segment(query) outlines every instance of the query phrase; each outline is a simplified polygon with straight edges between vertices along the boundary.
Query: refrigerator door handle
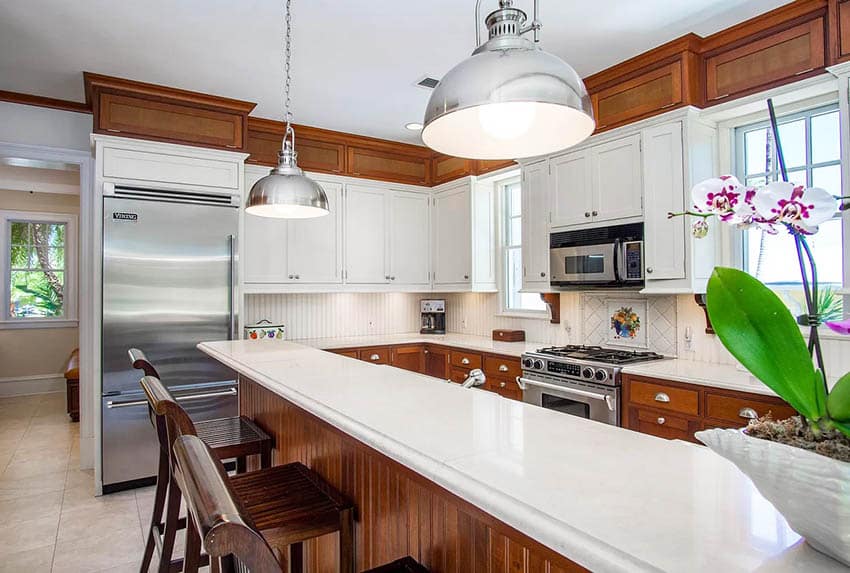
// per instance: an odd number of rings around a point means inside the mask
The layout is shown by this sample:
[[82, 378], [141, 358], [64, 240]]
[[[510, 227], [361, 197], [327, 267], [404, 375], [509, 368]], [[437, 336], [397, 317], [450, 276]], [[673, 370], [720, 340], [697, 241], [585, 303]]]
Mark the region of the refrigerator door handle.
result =
[[116, 401], [111, 400], [106, 402], [107, 409], [121, 408], [132, 407], [144, 405], [148, 405], [148, 400]]
[[229, 273], [229, 340], [234, 340], [237, 338], [236, 331], [236, 286], [237, 282], [236, 253], [236, 236], [232, 234], [228, 236], [229, 242], [229, 258], [230, 258]]
[[214, 397], [235, 396], [237, 395], [237, 388], [230, 388], [226, 390], [218, 391], [179, 396], [174, 399], [178, 402], [182, 402], [202, 399]]

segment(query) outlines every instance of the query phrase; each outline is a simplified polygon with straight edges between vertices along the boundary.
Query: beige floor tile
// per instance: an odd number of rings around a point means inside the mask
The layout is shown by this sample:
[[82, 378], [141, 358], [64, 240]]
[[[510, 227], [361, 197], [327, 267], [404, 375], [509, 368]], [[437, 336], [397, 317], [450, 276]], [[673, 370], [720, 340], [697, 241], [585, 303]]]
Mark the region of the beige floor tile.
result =
[[132, 491], [99, 496], [95, 496], [93, 484], [70, 488], [65, 488], [62, 504], [62, 511], [68, 511], [78, 509], [113, 506], [120, 510], [120, 504], [135, 504], [135, 498]]
[[27, 447], [27, 442], [22, 442], [15, 452], [13, 459], [14, 462], [29, 462], [50, 459], [58, 460], [59, 459], [68, 459], [70, 454], [70, 445], [62, 443], [54, 444], [36, 448]]
[[0, 564], [0, 573], [50, 573], [52, 564], [54, 549], [54, 545], [49, 545], [44, 547], [12, 553], [4, 556]]
[[59, 543], [88, 537], [103, 536], [115, 531], [124, 530], [131, 530], [140, 535], [141, 531], [138, 510], [134, 499], [130, 498], [129, 500], [121, 502], [104, 503], [72, 509], [62, 510], [57, 539]]
[[54, 426], [66, 426], [70, 424], [70, 418], [65, 413], [45, 412], [37, 411], [35, 415], [31, 419], [31, 424], [33, 427]]
[[139, 563], [143, 549], [140, 531], [138, 529], [112, 531], [105, 534], [57, 543], [54, 556], [53, 573], [91, 573], [117, 568], [122, 565]]
[[59, 491], [40, 494], [24, 496], [4, 501], [0, 501], [0, 516], [3, 516], [3, 522], [13, 522], [30, 520], [34, 519], [58, 516], [61, 510], [64, 492]]
[[0, 528], [0, 559], [9, 554], [53, 545], [56, 538], [56, 533], [59, 521], [59, 515], [18, 522], [5, 522]]
[[14, 479], [5, 477], [5, 475], [0, 476], [0, 501], [33, 495], [63, 490], [66, 478], [66, 472], [61, 471], [59, 472], [41, 474], [25, 478], [20, 478]]
[[69, 466], [67, 473], [67, 480], [65, 484], [65, 489], [76, 488], [86, 486], [90, 488], [92, 493], [94, 492], [94, 470], [90, 469], [82, 470]]
[[7, 479], [22, 479], [57, 472], [67, 472], [68, 466], [68, 452], [55, 456], [46, 456], [39, 459], [34, 459], [27, 461], [18, 461], [14, 458], [9, 462], [0, 478]]

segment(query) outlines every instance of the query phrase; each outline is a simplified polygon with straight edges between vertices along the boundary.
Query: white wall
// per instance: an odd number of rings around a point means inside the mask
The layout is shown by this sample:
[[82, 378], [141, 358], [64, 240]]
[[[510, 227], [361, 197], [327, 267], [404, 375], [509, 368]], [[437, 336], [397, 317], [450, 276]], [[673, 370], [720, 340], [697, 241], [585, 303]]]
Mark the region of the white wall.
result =
[[0, 102], [0, 141], [4, 142], [33, 145], [44, 145], [53, 147], [86, 151], [90, 150], [90, 136], [92, 128], [92, 116], [88, 114], [63, 111], [4, 102]]

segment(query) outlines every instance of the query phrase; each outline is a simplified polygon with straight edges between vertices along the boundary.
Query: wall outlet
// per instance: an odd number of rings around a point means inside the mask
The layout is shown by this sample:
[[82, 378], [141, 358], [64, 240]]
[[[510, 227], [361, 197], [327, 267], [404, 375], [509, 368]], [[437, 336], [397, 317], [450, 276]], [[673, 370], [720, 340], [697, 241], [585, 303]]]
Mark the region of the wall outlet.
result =
[[461, 329], [465, 331], [467, 328], [467, 320], [465, 317], [461, 319]]
[[689, 325], [684, 328], [684, 348], [686, 352], [694, 352], [694, 347], [693, 332], [692, 327]]
[[368, 322], [368, 326], [367, 328], [369, 332], [375, 332], [376, 328], [375, 329], [375, 324], [373, 320], [369, 320]]

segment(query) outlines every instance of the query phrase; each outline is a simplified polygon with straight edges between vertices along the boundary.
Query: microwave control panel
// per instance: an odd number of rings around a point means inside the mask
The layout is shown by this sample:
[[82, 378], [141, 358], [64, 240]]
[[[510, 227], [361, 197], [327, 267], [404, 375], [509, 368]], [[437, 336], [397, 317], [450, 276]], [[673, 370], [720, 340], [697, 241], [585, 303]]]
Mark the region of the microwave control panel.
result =
[[639, 280], [643, 278], [642, 246], [642, 242], [631, 242], [625, 244], [625, 262], [626, 280]]

